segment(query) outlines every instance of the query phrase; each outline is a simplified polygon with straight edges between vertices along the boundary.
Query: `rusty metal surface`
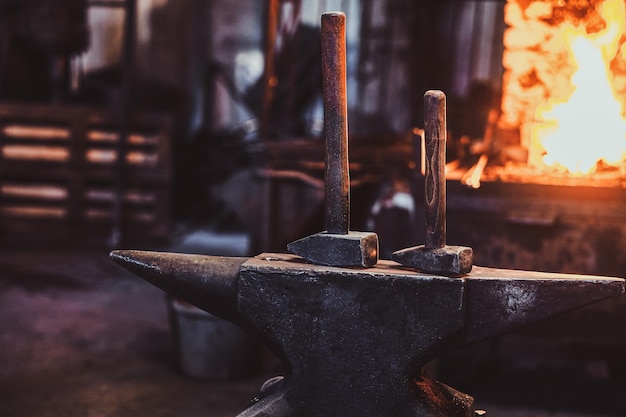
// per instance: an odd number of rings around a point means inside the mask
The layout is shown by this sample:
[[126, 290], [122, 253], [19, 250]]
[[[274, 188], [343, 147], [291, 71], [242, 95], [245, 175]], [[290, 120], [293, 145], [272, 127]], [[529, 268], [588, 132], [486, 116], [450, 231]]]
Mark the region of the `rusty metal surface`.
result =
[[[394, 269], [390, 262], [365, 270], [339, 268], [302, 264], [295, 256], [266, 253], [243, 264], [239, 282], [239, 301], [242, 315], [248, 318], [257, 329], [264, 329], [264, 336], [280, 346], [292, 372], [283, 393], [294, 409], [294, 415], [343, 416], [394, 415], [394, 407], [400, 407], [395, 413], [411, 415], [411, 410], [418, 410], [425, 415], [433, 415], [432, 405], [412, 395], [414, 377], [435, 391], [434, 385], [421, 378], [420, 367], [430, 358], [433, 351], [443, 349], [460, 341], [463, 318], [462, 304], [463, 294], [463, 281], [442, 277], [432, 277], [428, 280], [415, 280], [413, 272]], [[440, 301], [429, 308], [423, 308], [433, 299]], [[457, 411], [452, 415], [469, 415]]]
[[624, 293], [624, 280], [619, 278], [543, 273], [477, 267], [461, 279], [416, 272], [391, 261], [381, 261], [371, 269], [341, 268], [304, 263], [296, 256], [284, 254], [261, 254], [244, 262], [243, 258], [230, 259], [224, 269], [224, 258], [135, 251], [116, 251], [112, 255], [116, 261], [151, 282], [212, 313], [229, 312], [248, 327], [254, 329], [286, 364], [289, 374], [267, 384], [241, 417], [262, 416], [380, 416], [473, 417], [473, 398], [429, 378], [422, 369], [425, 363], [452, 349], [570, 309]]
[[461, 276], [466, 274], [472, 269], [473, 261], [473, 252], [471, 248], [460, 246], [451, 246], [447, 245], [441, 248], [429, 248], [425, 245], [421, 245], [404, 249], [397, 251], [392, 254], [392, 259], [406, 266], [422, 271], [450, 276]]
[[157, 252], [131, 251], [115, 251], [111, 253], [111, 259], [173, 296], [186, 301], [219, 317], [239, 325], [246, 325], [237, 310], [237, 284], [240, 267], [248, 259], [241, 257], [207, 256], [199, 255]]
[[351, 266], [372, 267], [377, 263], [379, 250], [377, 234], [370, 232], [359, 232], [351, 231], [344, 234], [337, 234], [322, 232], [298, 240], [290, 243], [286, 246], [289, 252], [302, 256], [309, 261], [317, 264], [333, 266]]
[[498, 335], [522, 325], [540, 320], [562, 312], [581, 307], [624, 292], [624, 279], [620, 278], [585, 275], [552, 273], [489, 268], [475, 266], [466, 279], [465, 322], [464, 344]]

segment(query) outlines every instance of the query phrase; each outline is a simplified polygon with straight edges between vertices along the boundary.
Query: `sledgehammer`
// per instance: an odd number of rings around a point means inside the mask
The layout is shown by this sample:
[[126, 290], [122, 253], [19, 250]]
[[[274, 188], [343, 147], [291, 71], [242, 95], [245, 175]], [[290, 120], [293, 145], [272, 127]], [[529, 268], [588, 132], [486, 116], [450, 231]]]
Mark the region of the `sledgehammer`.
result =
[[445, 151], [447, 134], [446, 117], [446, 100], [445, 95], [442, 91], [430, 90], [424, 94], [424, 124], [426, 157], [425, 170], [425, 218], [426, 228], [425, 245], [403, 249], [392, 254], [392, 259], [402, 264], [424, 272], [433, 273], [449, 276], [460, 276], [471, 272], [473, 261], [473, 250], [469, 247], [446, 245], [446, 199], [445, 166]]
[[288, 251], [314, 263], [330, 266], [352, 266], [371, 267], [378, 262], [378, 236], [374, 233], [349, 231], [350, 203], [350, 183], [349, 178], [346, 73], [345, 14], [338, 12], [323, 13], [321, 20], [324, 121], [326, 147], [325, 180], [325, 231], [297, 240], [287, 245]]

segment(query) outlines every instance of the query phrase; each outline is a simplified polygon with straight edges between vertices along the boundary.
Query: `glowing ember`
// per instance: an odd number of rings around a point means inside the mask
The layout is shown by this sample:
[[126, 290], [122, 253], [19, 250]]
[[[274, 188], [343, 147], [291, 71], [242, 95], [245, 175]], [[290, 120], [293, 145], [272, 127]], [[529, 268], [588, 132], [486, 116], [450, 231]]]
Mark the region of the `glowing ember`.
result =
[[626, 8], [623, 0], [606, 0], [601, 7], [600, 14], [606, 22], [606, 28], [594, 34], [586, 34], [585, 29], [568, 26], [564, 33], [572, 63], [576, 70], [571, 79], [574, 89], [570, 96], [562, 100], [554, 100], [536, 109], [535, 118], [540, 122], [532, 127], [532, 142], [543, 147], [545, 151], [543, 161], [547, 166], [577, 174], [593, 172], [601, 160], [605, 165], [619, 166], [626, 157], [626, 122], [623, 117], [625, 111], [613, 92], [610, 64], [619, 51], [620, 40], [626, 26]]

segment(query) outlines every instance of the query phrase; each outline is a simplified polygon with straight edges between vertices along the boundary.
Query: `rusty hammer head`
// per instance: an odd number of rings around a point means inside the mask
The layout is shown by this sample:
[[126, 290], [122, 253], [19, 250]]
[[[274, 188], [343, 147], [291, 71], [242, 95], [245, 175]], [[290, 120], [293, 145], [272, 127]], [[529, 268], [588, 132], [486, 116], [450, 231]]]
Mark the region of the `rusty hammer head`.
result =
[[450, 246], [446, 245], [441, 248], [429, 248], [425, 245], [421, 245], [404, 249], [397, 251], [392, 254], [392, 259], [399, 263], [421, 271], [454, 277], [457, 276], [463, 276], [471, 271], [473, 264], [473, 253], [472, 248], [460, 246]]
[[290, 243], [287, 247], [288, 251], [314, 263], [331, 266], [353, 266], [372, 267], [378, 260], [378, 236], [371, 232], [349, 232], [350, 201], [348, 151], [346, 71], [345, 14], [338, 11], [322, 14], [321, 24], [322, 38], [323, 96], [326, 151], [325, 176], [325, 215], [326, 231]]
[[378, 262], [378, 239], [376, 234], [371, 232], [360, 232], [350, 231], [344, 234], [324, 232], [318, 233], [290, 243], [287, 247], [289, 252], [296, 254], [311, 262], [322, 265], [333, 266], [353, 266], [372, 267]]
[[473, 250], [468, 247], [446, 245], [446, 218], [445, 149], [447, 136], [445, 95], [442, 91], [430, 90], [424, 94], [424, 124], [426, 157], [425, 172], [425, 210], [426, 232], [425, 245], [400, 250], [392, 254], [392, 259], [402, 264], [425, 272], [434, 273], [450, 276], [460, 276], [470, 272], [473, 264]]

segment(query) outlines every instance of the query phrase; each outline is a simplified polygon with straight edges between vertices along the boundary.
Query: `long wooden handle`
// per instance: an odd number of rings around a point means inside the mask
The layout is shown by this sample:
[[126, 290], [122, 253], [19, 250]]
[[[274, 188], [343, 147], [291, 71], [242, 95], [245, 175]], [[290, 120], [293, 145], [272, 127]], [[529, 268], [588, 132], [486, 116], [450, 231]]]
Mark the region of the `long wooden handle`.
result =
[[446, 98], [444, 92], [437, 90], [428, 90], [424, 96], [424, 123], [426, 160], [425, 167], [425, 221], [426, 227], [425, 246], [430, 249], [443, 248], [446, 244], [446, 195], [445, 172], [445, 160], [447, 129], [446, 124]]
[[323, 90], [324, 123], [326, 147], [325, 193], [326, 203], [325, 224], [327, 233], [347, 234], [349, 230], [350, 202], [349, 166], [348, 161], [348, 145], [346, 67], [345, 14], [338, 12], [332, 12], [321, 15]]

